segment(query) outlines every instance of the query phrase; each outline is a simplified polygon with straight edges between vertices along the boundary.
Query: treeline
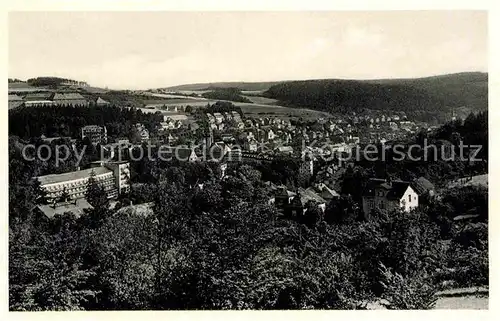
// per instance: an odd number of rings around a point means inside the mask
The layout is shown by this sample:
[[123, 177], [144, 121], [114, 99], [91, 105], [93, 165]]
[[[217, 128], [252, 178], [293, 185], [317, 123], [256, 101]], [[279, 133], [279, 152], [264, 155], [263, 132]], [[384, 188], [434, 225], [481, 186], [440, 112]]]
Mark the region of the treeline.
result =
[[488, 106], [488, 81], [487, 74], [466, 73], [443, 76], [418, 79], [369, 81], [345, 80], [337, 80], [333, 79], [323, 80], [294, 81], [277, 84], [271, 87], [263, 94], [267, 97], [277, 99], [283, 104], [294, 107], [305, 107], [330, 112], [360, 112], [367, 109], [390, 111], [402, 111], [416, 113], [429, 113], [434, 117], [440, 117], [444, 114], [449, 117], [450, 109], [464, 106], [469, 107], [473, 110], [486, 110]]
[[63, 78], [57, 77], [37, 77], [35, 78], [31, 78], [26, 81], [29, 85], [37, 87], [40, 86], [47, 86], [53, 88], [55, 88], [66, 82], [77, 83], [77, 81], [70, 79]]
[[155, 131], [159, 122], [163, 120], [161, 113], [144, 113], [139, 109], [131, 109], [112, 106], [68, 107], [46, 106], [40, 106], [36, 107], [23, 107], [9, 110], [9, 135], [14, 135], [24, 139], [41, 136], [52, 137], [60, 136], [77, 138], [81, 136], [81, 127], [88, 125], [93, 125], [106, 126], [110, 137], [128, 137], [131, 129], [134, 124], [139, 122], [144, 124], [149, 131]]
[[229, 101], [240, 102], [246, 102], [251, 103], [251, 100], [241, 95], [241, 90], [237, 88], [214, 88], [212, 91], [206, 92], [202, 94], [202, 97], [209, 99], [225, 100]]

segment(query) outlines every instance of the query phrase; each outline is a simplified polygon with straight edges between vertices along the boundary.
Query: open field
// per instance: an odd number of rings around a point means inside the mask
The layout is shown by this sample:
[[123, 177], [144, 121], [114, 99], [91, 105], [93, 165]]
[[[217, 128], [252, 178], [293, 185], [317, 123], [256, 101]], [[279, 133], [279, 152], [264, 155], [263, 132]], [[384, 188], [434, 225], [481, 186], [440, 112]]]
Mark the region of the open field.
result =
[[259, 104], [272, 104], [277, 103], [277, 100], [260, 96], [248, 96], [244, 95], [243, 97], [247, 98], [254, 103]]
[[[162, 98], [171, 99], [176, 99], [174, 98], [181, 99], [199, 100], [203, 100], [206, 99], [202, 97], [186, 96], [175, 94], [165, 94], [151, 93], [147, 93], [146, 91], [145, 95], [149, 95], [149, 96]], [[187, 95], [190, 93], [184, 93]], [[203, 92], [199, 92], [200, 94]]]
[[48, 89], [37, 87], [30, 86], [29, 84], [22, 82], [17, 82], [15, 83], [9, 83], [8, 86], [8, 92], [11, 93], [26, 93], [40, 91], [49, 91]]
[[[481, 310], [489, 309], [489, 298], [488, 294], [489, 292], [487, 287], [472, 287], [468, 288], [458, 288], [441, 291], [436, 293], [437, 299], [434, 309], [458, 309]], [[368, 303], [367, 308], [371, 310], [381, 310], [386, 309], [381, 303], [381, 301], [375, 301]]]
[[460, 296], [456, 297], [442, 297], [437, 300], [435, 307], [435, 309], [458, 309], [479, 310], [488, 309], [488, 303], [489, 299], [488, 297], [470, 296]]
[[[165, 106], [171, 105], [188, 104], [193, 102], [194, 103], [200, 102], [200, 100], [193, 99], [187, 98], [173, 98], [169, 99], [148, 99], [144, 100], [144, 104], [147, 106], [148, 105], [154, 105], [158, 106], [167, 105]], [[207, 101], [203, 101], [203, 102], [206, 106]]]

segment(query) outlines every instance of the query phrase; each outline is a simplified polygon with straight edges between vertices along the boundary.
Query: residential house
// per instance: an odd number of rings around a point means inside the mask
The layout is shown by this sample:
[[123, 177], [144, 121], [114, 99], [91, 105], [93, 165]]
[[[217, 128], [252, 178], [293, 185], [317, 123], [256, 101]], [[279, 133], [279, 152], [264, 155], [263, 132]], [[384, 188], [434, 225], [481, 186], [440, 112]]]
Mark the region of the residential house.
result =
[[420, 203], [425, 203], [432, 199], [436, 194], [435, 186], [430, 181], [423, 177], [419, 177], [419, 178], [414, 180], [411, 185], [414, 190], [418, 194]]
[[306, 206], [309, 201], [316, 203], [319, 209], [324, 213], [326, 206], [326, 200], [319, 195], [311, 188], [303, 189], [305, 188], [299, 188], [295, 196], [291, 200], [288, 205], [284, 209], [285, 216], [292, 218], [299, 218], [306, 214], [307, 209]]
[[270, 129], [267, 132], [266, 138], [270, 141], [270, 140], [274, 140], [274, 139], [276, 136], [273, 131], [274, 130]]
[[340, 196], [336, 191], [327, 186], [327, 185], [323, 183], [320, 183], [316, 185], [315, 188], [319, 196], [321, 197], [327, 202], [331, 201], [334, 198], [339, 198]]
[[256, 152], [258, 148], [258, 143], [256, 139], [252, 137], [248, 138], [247, 136], [247, 139], [244, 140], [244, 149], [249, 151]]
[[390, 211], [399, 208], [406, 212], [407, 212], [419, 206], [419, 197], [417, 193], [411, 185], [411, 182], [407, 182], [398, 180], [370, 179], [364, 192], [362, 199], [363, 211], [366, 217], [369, 217], [372, 210], [377, 209]]

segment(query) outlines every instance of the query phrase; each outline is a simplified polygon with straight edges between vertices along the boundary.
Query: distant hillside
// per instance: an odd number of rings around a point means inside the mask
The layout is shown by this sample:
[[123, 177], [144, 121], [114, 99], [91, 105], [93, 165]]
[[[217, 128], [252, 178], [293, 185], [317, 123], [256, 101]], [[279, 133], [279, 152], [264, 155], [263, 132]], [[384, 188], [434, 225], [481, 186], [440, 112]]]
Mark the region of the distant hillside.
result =
[[365, 109], [395, 111], [403, 111], [418, 114], [424, 118], [428, 116], [440, 118], [449, 113], [452, 108], [464, 107], [473, 111], [486, 110], [488, 106], [488, 73], [460, 73], [440, 76], [412, 79], [358, 80], [348, 80], [334, 79], [295, 81], [277, 84], [268, 89], [263, 95], [269, 98], [277, 99], [279, 103], [287, 106], [308, 108], [331, 112], [342, 112], [361, 111]]
[[240, 89], [231, 87], [232, 88], [222, 88], [218, 87], [220, 88], [215, 88], [211, 91], [203, 93], [202, 97], [209, 99], [224, 100], [236, 102], [246, 102], [251, 103], [251, 100], [241, 95], [241, 91]]
[[205, 83], [187, 84], [164, 88], [165, 90], [174, 91], [194, 91], [211, 90], [217, 88], [237, 88], [242, 91], [263, 91], [268, 89], [272, 86], [281, 83], [279, 80], [274, 82], [227, 82]]

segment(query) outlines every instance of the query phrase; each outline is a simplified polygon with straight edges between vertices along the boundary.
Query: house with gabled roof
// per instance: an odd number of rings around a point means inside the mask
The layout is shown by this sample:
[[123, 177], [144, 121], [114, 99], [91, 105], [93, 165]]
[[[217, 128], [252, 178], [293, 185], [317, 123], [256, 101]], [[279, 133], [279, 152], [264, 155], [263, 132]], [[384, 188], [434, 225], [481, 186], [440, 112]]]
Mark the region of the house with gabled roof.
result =
[[363, 193], [362, 199], [363, 211], [367, 218], [373, 210], [377, 209], [390, 211], [396, 209], [401, 209], [406, 212], [408, 212], [419, 206], [419, 197], [417, 193], [410, 182], [398, 180], [384, 179], [370, 179]]

